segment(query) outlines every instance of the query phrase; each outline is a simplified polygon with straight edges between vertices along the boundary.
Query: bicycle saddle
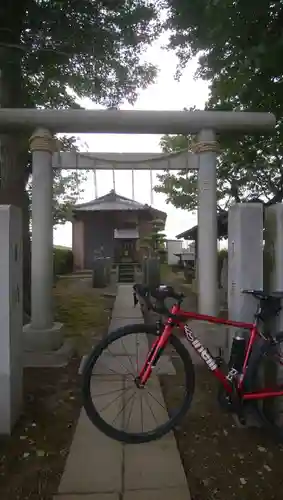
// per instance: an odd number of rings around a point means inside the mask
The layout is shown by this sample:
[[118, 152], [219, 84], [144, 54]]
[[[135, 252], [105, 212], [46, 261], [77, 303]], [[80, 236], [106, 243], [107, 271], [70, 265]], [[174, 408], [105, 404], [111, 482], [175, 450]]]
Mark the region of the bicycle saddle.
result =
[[156, 287], [149, 287], [145, 285], [137, 284], [136, 283], [133, 287], [134, 291], [143, 297], [147, 297], [150, 295], [157, 300], [162, 301], [163, 301], [168, 298], [172, 298], [176, 300], [182, 300], [184, 296], [182, 293], [180, 293], [176, 292], [172, 286], [165, 285], [161, 284]]
[[243, 292], [242, 293], [253, 295], [256, 298], [263, 300], [267, 300], [274, 299], [278, 300], [279, 299], [283, 299], [283, 291], [278, 291], [269, 293], [262, 290], [245, 289], [241, 291]]

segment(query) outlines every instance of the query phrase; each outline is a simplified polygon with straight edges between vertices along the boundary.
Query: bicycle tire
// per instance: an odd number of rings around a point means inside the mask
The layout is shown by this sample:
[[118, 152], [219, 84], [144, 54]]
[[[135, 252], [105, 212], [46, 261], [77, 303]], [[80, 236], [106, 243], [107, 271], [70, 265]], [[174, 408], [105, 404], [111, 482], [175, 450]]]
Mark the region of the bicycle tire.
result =
[[145, 443], [156, 440], [171, 431], [184, 415], [190, 407], [194, 391], [195, 379], [194, 367], [189, 353], [179, 339], [172, 334], [169, 341], [179, 355], [184, 365], [185, 373], [185, 398], [177, 414], [171, 419], [168, 415], [169, 420], [164, 424], [149, 432], [139, 433], [129, 433], [122, 430], [117, 430], [104, 420], [98, 412], [93, 403], [91, 395], [91, 380], [93, 368], [103, 352], [111, 343], [128, 335], [135, 333], [139, 334], [158, 335], [155, 325], [135, 324], [122, 327], [112, 332], [107, 336], [93, 349], [83, 370], [82, 377], [82, 391], [83, 405], [87, 415], [91, 422], [101, 431], [109, 437], [120, 442], [131, 444], [136, 444]]
[[[255, 353], [255, 358], [251, 359], [247, 388], [249, 392], [260, 390], [260, 379], [262, 367], [262, 363], [264, 363], [267, 357], [273, 353], [274, 353], [275, 345], [268, 341], [263, 341], [258, 344], [258, 349], [254, 351]], [[262, 400], [253, 400], [253, 406], [259, 419], [265, 428], [282, 443], [283, 441], [283, 421], [282, 426], [278, 426], [275, 421], [271, 411], [268, 410], [268, 406], [261, 403]], [[275, 343], [283, 343], [283, 332], [279, 332], [274, 337]]]

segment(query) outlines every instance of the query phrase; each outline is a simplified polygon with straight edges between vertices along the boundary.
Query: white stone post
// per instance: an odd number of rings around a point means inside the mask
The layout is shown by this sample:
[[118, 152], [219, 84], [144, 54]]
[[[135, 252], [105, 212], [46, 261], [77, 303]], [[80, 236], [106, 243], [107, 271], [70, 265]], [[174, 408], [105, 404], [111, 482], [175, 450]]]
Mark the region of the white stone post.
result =
[[0, 252], [0, 326], [1, 331], [0, 338], [0, 435], [10, 434], [13, 426], [20, 414], [22, 403], [22, 367], [23, 363], [22, 334], [22, 230], [21, 211], [16, 207], [3, 204], [0, 208]]
[[[283, 204], [279, 203], [265, 209], [265, 225], [264, 272], [264, 285], [269, 292], [283, 292]], [[268, 386], [274, 386], [283, 384], [283, 367], [278, 364], [274, 364], [267, 360], [264, 372], [262, 373], [263, 381], [263, 385]], [[270, 329], [273, 334], [282, 331], [283, 327], [283, 309], [278, 315], [272, 319], [266, 327]], [[265, 402], [266, 410], [278, 411], [282, 414], [283, 404], [281, 398], [277, 398]], [[283, 300], [281, 300], [281, 305], [283, 308]]]
[[47, 351], [59, 348], [62, 343], [62, 336], [60, 332], [61, 325], [53, 324], [53, 308], [52, 299], [53, 277], [53, 177], [52, 165], [53, 141], [52, 136], [48, 130], [42, 129], [37, 129], [30, 140], [30, 147], [32, 154], [32, 252], [31, 275], [31, 284], [32, 288], [31, 299], [32, 303], [31, 308], [32, 312], [30, 325], [25, 326], [24, 330], [25, 336], [25, 349], [33, 351]]
[[[265, 285], [269, 292], [283, 291], [283, 204], [279, 203], [265, 209], [265, 233], [264, 268]], [[278, 316], [274, 322], [274, 328], [278, 331], [283, 330], [283, 310]]]
[[[252, 322], [257, 305], [256, 299], [251, 296], [241, 292], [242, 289], [263, 289], [263, 208], [262, 204], [256, 203], [244, 203], [240, 204], [236, 204], [229, 209], [228, 222], [228, 300], [229, 318], [236, 320], [243, 321]], [[232, 333], [232, 328], [227, 341], [228, 353], [230, 352]]]
[[195, 148], [195, 152], [199, 157], [198, 186], [198, 253], [197, 251], [198, 289], [199, 299], [198, 304], [199, 312], [204, 314], [213, 315], [217, 314], [218, 310], [217, 262], [217, 211], [216, 188], [216, 160], [218, 145], [215, 139], [215, 133], [211, 130], [202, 130], [199, 134]]

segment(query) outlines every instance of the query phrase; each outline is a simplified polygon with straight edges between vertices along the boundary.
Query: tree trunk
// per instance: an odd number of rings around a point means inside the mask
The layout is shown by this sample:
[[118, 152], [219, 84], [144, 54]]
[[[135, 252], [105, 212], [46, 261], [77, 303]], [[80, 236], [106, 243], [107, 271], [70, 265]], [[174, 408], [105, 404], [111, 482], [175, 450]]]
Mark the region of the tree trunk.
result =
[[[0, 204], [12, 204], [22, 209], [23, 229], [23, 282], [24, 310], [29, 316], [30, 312], [30, 244], [29, 221], [29, 202], [26, 187], [29, 175], [27, 167], [28, 157], [28, 147], [27, 136], [23, 134], [0, 135]], [[25, 12], [25, 1], [20, 2], [11, 0], [0, 12], [0, 107], [11, 108], [24, 107], [25, 103], [21, 64], [23, 51], [13, 47], [21, 44], [21, 34]]]

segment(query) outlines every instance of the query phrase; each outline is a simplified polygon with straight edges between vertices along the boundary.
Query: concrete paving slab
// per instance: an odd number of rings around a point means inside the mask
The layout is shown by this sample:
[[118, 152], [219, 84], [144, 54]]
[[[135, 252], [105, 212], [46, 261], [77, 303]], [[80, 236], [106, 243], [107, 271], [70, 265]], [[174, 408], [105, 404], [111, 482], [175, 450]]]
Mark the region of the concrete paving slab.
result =
[[[129, 283], [130, 284], [119, 284], [118, 289], [118, 291], [115, 304], [121, 305], [120, 304], [131, 306], [134, 307], [133, 298], [133, 284]], [[138, 309], [137, 306], [136, 309]]]
[[52, 499], [55, 500], [119, 500], [120, 498], [118, 493], [97, 493], [92, 494], [86, 494], [81, 495], [79, 494], [57, 495]]
[[122, 483], [122, 465], [123, 449], [122, 444], [110, 439], [100, 432], [88, 419], [84, 411], [82, 411], [76, 430], [59, 488], [59, 493], [71, 493], [110, 492], [121, 491]]
[[142, 318], [142, 315], [140, 309], [135, 308], [132, 306], [129, 310], [129, 306], [124, 304], [124, 301], [122, 305], [122, 302], [121, 305], [118, 304], [113, 308], [112, 313], [112, 320], [113, 318], [128, 319], [129, 324], [138, 322], [137, 321], [137, 320]]
[[190, 495], [187, 487], [185, 488], [174, 488], [149, 490], [127, 491], [123, 497], [123, 500], [174, 500], [172, 499], [179, 500], [190, 500]]
[[134, 322], [132, 319], [137, 318], [142, 318], [142, 314], [139, 306], [134, 306], [133, 299], [133, 289], [131, 284], [127, 285], [119, 285], [118, 291], [114, 306], [112, 312], [112, 318], [129, 318], [129, 323]]
[[141, 489], [163, 489], [175, 487], [181, 487], [186, 488], [187, 482], [176, 445], [174, 438], [170, 439], [164, 439], [151, 443], [140, 445], [129, 445], [125, 447], [125, 490]]

